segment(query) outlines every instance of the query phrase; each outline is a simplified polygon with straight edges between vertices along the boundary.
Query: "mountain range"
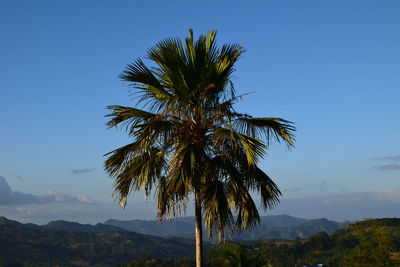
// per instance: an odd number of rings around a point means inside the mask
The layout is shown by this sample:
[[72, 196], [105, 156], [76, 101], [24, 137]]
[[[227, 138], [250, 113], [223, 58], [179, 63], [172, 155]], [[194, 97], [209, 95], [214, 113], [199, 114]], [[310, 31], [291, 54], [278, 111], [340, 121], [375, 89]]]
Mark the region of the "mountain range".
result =
[[0, 266], [110, 266], [140, 257], [153, 257], [158, 258], [192, 256], [194, 251], [194, 244], [192, 240], [177, 238], [163, 238], [130, 232], [119, 228], [102, 224], [94, 225], [84, 225], [63, 221], [52, 222], [43, 226], [31, 224], [22, 224], [0, 216]]
[[[139, 220], [125, 221], [112, 220], [94, 225], [63, 221], [54, 221], [44, 225], [26, 224], [0, 217], [0, 266], [112, 266], [133, 260], [132, 266], [144, 266], [134, 264], [137, 258], [139, 263], [150, 261], [155, 264], [148, 266], [171, 266], [171, 262], [193, 261], [195, 243], [192, 234], [189, 238], [167, 237], [158, 237], [153, 235], [176, 236], [181, 236], [189, 235], [195, 219], [190, 217], [178, 218], [163, 224], [153, 221], [143, 221]], [[336, 231], [330, 237], [326, 232], [331, 233], [336, 228], [344, 227], [346, 224], [322, 219], [309, 220], [286, 216], [267, 216], [261, 218], [262, 224], [253, 230], [231, 238], [237, 241], [244, 241], [244, 245], [256, 259], [269, 258], [279, 255], [280, 262], [291, 257], [293, 262], [297, 257], [304, 258], [304, 253], [309, 252], [309, 259], [316, 257], [314, 249], [329, 249], [318, 254], [326, 258], [316, 259], [320, 262], [329, 262], [334, 255], [342, 255], [343, 246], [353, 249], [357, 244], [356, 236], [345, 234], [349, 231], [355, 230], [368, 233], [364, 228], [369, 229], [370, 224], [374, 227], [382, 223], [394, 231], [393, 237], [397, 240], [400, 236], [398, 229], [400, 218], [390, 218], [375, 220], [372, 225], [369, 221], [357, 223], [357, 227]], [[275, 240], [280, 239], [286, 240], [309, 235], [320, 230], [325, 232], [320, 232], [300, 241], [273, 241], [261, 240], [266, 236], [273, 236]], [[212, 251], [216, 246], [210, 242], [204, 242], [205, 251]], [[143, 231], [154, 231], [149, 235], [132, 232], [132, 229]], [[372, 237], [381, 237], [382, 231], [377, 228], [379, 232]], [[279, 251], [280, 246], [276, 244], [287, 244]], [[159, 261], [164, 262], [164, 265], [157, 265]], [[293, 264], [285, 264], [281, 266], [293, 266]], [[260, 241], [247, 242], [256, 239]]]
[[[347, 223], [332, 221], [323, 218], [310, 220], [284, 215], [261, 216], [261, 224], [253, 229], [240, 233], [227, 232], [227, 239], [242, 241], [252, 241], [261, 239], [292, 240], [298, 238], [303, 238], [319, 232], [324, 231], [330, 234], [339, 229], [346, 227]], [[171, 237], [194, 238], [194, 229], [195, 221], [194, 217], [181, 217], [160, 223], [159, 221], [133, 220], [123, 221], [114, 219], [106, 220], [105, 225], [117, 227], [134, 232], [162, 237]], [[204, 236], [208, 241], [206, 234], [204, 232]]]
[[[60, 231], [89, 233], [112, 232], [134, 232], [139, 234], [150, 235], [157, 237], [168, 238], [175, 237], [179, 238], [194, 239], [194, 229], [195, 221], [194, 217], [181, 217], [170, 220], [166, 220], [161, 223], [156, 220], [122, 220], [110, 219], [103, 223], [98, 223], [94, 225], [88, 224], [83, 224], [61, 220], [52, 221], [45, 225], [38, 225], [30, 223], [24, 224], [10, 220], [4, 217], [0, 217], [0, 225], [5, 223], [11, 225], [16, 225], [44, 231]], [[297, 238], [304, 238], [319, 232], [324, 231], [330, 234], [339, 229], [345, 228], [348, 223], [331, 221], [324, 218], [318, 219], [308, 219], [298, 218], [287, 215], [271, 215], [261, 217], [261, 223], [254, 228], [240, 233], [227, 232], [226, 239], [240, 241], [253, 241], [262, 239], [277, 240], [293, 240]], [[204, 235], [207, 241], [212, 241], [208, 237], [205, 230]], [[214, 235], [213, 239], [217, 239]]]
[[[45, 225], [38, 225], [30, 223], [24, 224], [0, 216], [0, 266], [28, 266], [40, 263], [43, 266], [53, 266], [57, 265], [66, 266], [109, 266], [141, 257], [163, 258], [178, 257], [190, 257], [194, 255], [194, 217], [184, 217], [165, 222], [136, 220], [127, 221], [111, 220], [94, 225], [88, 224], [82, 224], [60, 220], [50, 222]], [[337, 229], [345, 227], [345, 224], [323, 219], [309, 220], [283, 215], [261, 217], [261, 225], [250, 231], [244, 232], [240, 235], [229, 233], [228, 239], [233, 239], [239, 241], [249, 241], [263, 239], [288, 240], [308, 236], [321, 231], [331, 233]], [[213, 243], [205, 242], [205, 248], [210, 247]]]

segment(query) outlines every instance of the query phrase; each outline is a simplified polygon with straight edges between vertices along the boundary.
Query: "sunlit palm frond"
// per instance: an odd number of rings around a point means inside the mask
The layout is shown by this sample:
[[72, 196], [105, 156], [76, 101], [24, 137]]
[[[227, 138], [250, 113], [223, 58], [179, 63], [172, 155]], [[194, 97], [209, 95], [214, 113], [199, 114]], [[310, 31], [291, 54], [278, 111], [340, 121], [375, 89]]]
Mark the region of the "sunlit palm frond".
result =
[[149, 119], [155, 117], [156, 114], [142, 110], [130, 107], [119, 106], [116, 105], [106, 107], [113, 112], [105, 116], [112, 118], [105, 124], [109, 128], [116, 127], [121, 124], [126, 127], [130, 126], [131, 128], [135, 128], [138, 124], [143, 123]]
[[119, 77], [124, 81], [130, 82], [134, 84], [135, 88], [142, 90], [142, 101], [149, 99], [151, 97], [155, 98], [161, 101], [165, 104], [171, 101], [173, 97], [163, 86], [150, 69], [148, 69], [141, 59], [137, 59], [134, 63], [127, 65], [127, 68]]
[[150, 193], [153, 186], [160, 177], [166, 167], [166, 161], [162, 152], [157, 149], [153, 148], [132, 157], [128, 157], [120, 164], [106, 166], [106, 168], [113, 168], [118, 170], [115, 174], [114, 191], [113, 195], [115, 195], [121, 206], [125, 206], [127, 198], [132, 190], [136, 191], [141, 190], [145, 192], [146, 196]]
[[268, 175], [255, 165], [251, 165], [247, 170], [245, 177], [249, 187], [251, 189], [257, 193], [259, 193], [261, 197], [261, 202], [265, 210], [266, 209], [272, 209], [275, 205], [279, 203], [279, 197], [281, 196], [281, 192], [278, 187]]
[[293, 147], [295, 139], [293, 133], [296, 129], [292, 122], [279, 118], [253, 118], [244, 116], [237, 120], [237, 127], [241, 128], [247, 134], [258, 138], [264, 135], [269, 145], [270, 140], [274, 140], [278, 142], [282, 140], [286, 142], [289, 147]]
[[[225, 227], [229, 227], [232, 231], [241, 231], [255, 226], [259, 221], [259, 216], [257, 208], [254, 203], [250, 194], [251, 187], [248, 181], [246, 180], [248, 175], [248, 169], [243, 166], [249, 166], [246, 158], [245, 151], [235, 153], [229, 153], [226, 155], [216, 157], [211, 160], [213, 167], [218, 170], [218, 175], [214, 177], [223, 177], [225, 193], [228, 202], [229, 208], [224, 212], [229, 213], [233, 211], [235, 219], [233, 223], [227, 223], [224, 227], [219, 229], [221, 233]], [[212, 175], [207, 183], [207, 185], [212, 183]], [[219, 226], [216, 223], [214, 227]]]
[[139, 151], [140, 144], [138, 142], [134, 142], [132, 143], [124, 146], [114, 150], [104, 155], [105, 156], [109, 156], [106, 160], [104, 164], [105, 170], [112, 176], [113, 176], [119, 173], [124, 164], [124, 162], [128, 161], [134, 157]]
[[189, 200], [187, 196], [183, 196], [183, 197], [178, 194], [168, 186], [168, 178], [165, 176], [161, 176], [158, 181], [156, 193], [157, 207], [158, 209], [157, 216], [161, 222], [165, 218], [169, 219], [176, 216], [184, 214], [186, 210], [187, 204]]
[[230, 208], [226, 190], [227, 190], [225, 183], [217, 178], [217, 175], [216, 178], [212, 180], [207, 182], [202, 188], [200, 195], [204, 209], [205, 224], [208, 230], [209, 237], [212, 237], [214, 231], [219, 232], [219, 239], [224, 237], [226, 227], [233, 229], [234, 221], [234, 217]]
[[238, 231], [249, 229], [257, 225], [260, 221], [260, 217], [256, 206], [251, 196], [249, 191], [244, 182], [242, 178], [238, 179], [232, 176], [228, 181], [227, 185], [229, 189], [227, 190], [231, 205], [235, 211], [236, 215], [236, 222], [235, 229]]
[[215, 146], [223, 146], [228, 139], [232, 145], [234, 149], [233, 151], [243, 148], [246, 152], [247, 160], [249, 164], [255, 163], [261, 158], [265, 155], [265, 151], [266, 147], [261, 140], [255, 138], [245, 134], [242, 134], [233, 130], [234, 129], [219, 128], [214, 132], [215, 138]]

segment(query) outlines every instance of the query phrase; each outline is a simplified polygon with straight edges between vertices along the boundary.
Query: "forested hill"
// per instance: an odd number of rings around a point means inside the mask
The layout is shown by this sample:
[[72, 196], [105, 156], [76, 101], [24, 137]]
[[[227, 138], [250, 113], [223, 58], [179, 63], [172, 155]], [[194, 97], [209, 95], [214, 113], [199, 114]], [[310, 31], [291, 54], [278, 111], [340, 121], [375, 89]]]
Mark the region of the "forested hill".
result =
[[[294, 266], [369, 267], [400, 266], [400, 218], [386, 218], [367, 220], [350, 225], [345, 229], [338, 230], [331, 235], [323, 232], [313, 235], [308, 238], [291, 241], [279, 241], [261, 240], [245, 244], [229, 242], [219, 244], [205, 251], [205, 266], [237, 266], [238, 261], [244, 266], [251, 267], [266, 266], [281, 267]], [[194, 257], [159, 259], [151, 258], [142, 258], [130, 261], [119, 267], [137, 267], [141, 266], [152, 267], [174, 266], [191, 267], [196, 265]]]
[[[192, 266], [194, 262], [194, 239], [170, 238], [163, 238], [140, 234], [128, 231], [115, 226], [109, 227], [101, 224], [95, 225], [83, 225], [62, 221], [53, 222], [43, 226], [32, 224], [22, 224], [0, 216], [0, 266], [111, 266], [131, 260], [128, 266], [142, 266], [150, 261], [150, 266]], [[353, 224], [330, 235], [323, 231], [308, 238], [282, 242], [263, 240], [240, 244], [246, 251], [247, 259], [250, 264], [245, 266], [262, 266], [273, 263], [273, 266], [290, 266], [306, 264], [314, 266], [318, 263], [323, 263], [327, 266], [350, 266], [354, 267], [356, 262], [373, 263], [372, 265], [358, 265], [361, 266], [382, 266], [377, 263], [392, 264], [383, 266], [397, 266], [400, 253], [400, 218], [389, 218], [385, 219], [369, 220]], [[320, 223], [324, 225], [330, 221], [324, 219], [300, 222], [292, 226], [284, 226], [280, 228], [305, 227], [309, 224]], [[207, 250], [208, 260], [212, 259], [214, 254], [218, 256], [220, 244], [216, 247]], [[211, 245], [206, 243], [206, 248]]]
[[[318, 219], [310, 220], [284, 215], [271, 216], [261, 216], [261, 224], [254, 229], [241, 233], [240, 235], [228, 233], [227, 238], [229, 239], [247, 241], [253, 241], [261, 239], [290, 240], [307, 237], [319, 232], [324, 231], [330, 234], [339, 229], [346, 227], [346, 223], [337, 222], [324, 219]], [[162, 237], [172, 237], [176, 236], [188, 238], [194, 238], [194, 217], [181, 217], [169, 221], [165, 221], [161, 224], [157, 221], [135, 220], [123, 221], [112, 219], [105, 222], [105, 224], [125, 229], [131, 231], [144, 234], [149, 234]]]
[[[101, 229], [105, 226], [98, 226], [82, 225], [61, 221], [42, 226], [31, 224], [22, 224], [0, 216], [0, 266], [24, 266], [21, 264], [30, 264], [44, 266], [52, 266], [56, 265], [67, 266], [109, 266], [139, 257], [153, 257], [162, 258], [166, 257], [189, 256], [193, 255], [195, 249], [193, 240], [174, 238], [168, 239], [145, 235], [132, 232], [107, 226], [106, 231], [93, 231]], [[68, 230], [68, 225], [81, 232]], [[55, 230], [55, 227], [60, 227], [65, 229], [63, 231]]]
[[[82, 224], [61, 220], [53, 221], [41, 226], [33, 224], [22, 224], [18, 222], [9, 220], [4, 217], [0, 217], [0, 225], [7, 224], [27, 227], [33, 229], [38, 229], [52, 231], [60, 231], [89, 233], [112, 232], [132, 232], [166, 238], [174, 237], [194, 239], [194, 217], [183, 217], [174, 219], [170, 221], [165, 220], [162, 224], [156, 220], [149, 221], [143, 220], [139, 220], [121, 221], [113, 219], [108, 220], [104, 224], [100, 223], [95, 225], [87, 224]], [[283, 215], [277, 216], [267, 216], [261, 217], [261, 224], [253, 229], [243, 232], [239, 235], [230, 233], [226, 234], [227, 239], [247, 241], [254, 241], [262, 239], [287, 240], [293, 240], [297, 238], [304, 238], [319, 232], [324, 231], [330, 234], [337, 230], [345, 227], [346, 223], [337, 222], [324, 219], [316, 219], [310, 220]], [[206, 238], [206, 230], [204, 234]]]
[[52, 231], [57, 231], [80, 232], [128, 232], [125, 229], [111, 225], [108, 225], [99, 223], [95, 225], [87, 224], [82, 224], [74, 222], [71, 222], [63, 220], [58, 220], [50, 222], [47, 224], [42, 226], [30, 223], [24, 224], [20, 223], [16, 221], [10, 220], [5, 217], [0, 217], [0, 225], [11, 225], [30, 228], [35, 229], [47, 230]]

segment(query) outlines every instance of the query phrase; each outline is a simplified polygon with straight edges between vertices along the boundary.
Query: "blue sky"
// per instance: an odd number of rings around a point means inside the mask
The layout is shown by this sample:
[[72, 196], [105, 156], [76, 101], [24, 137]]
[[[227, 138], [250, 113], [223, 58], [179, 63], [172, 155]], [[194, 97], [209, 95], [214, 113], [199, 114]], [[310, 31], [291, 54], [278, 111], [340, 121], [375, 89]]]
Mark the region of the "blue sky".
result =
[[[185, 37], [192, 27], [196, 36], [212, 29], [218, 30], [218, 43], [239, 43], [248, 50], [239, 63], [233, 80], [238, 93], [254, 92], [243, 99], [237, 108], [255, 116], [277, 116], [296, 122], [296, 148], [289, 152], [284, 145], [274, 144], [260, 165], [273, 178], [283, 191], [285, 200], [313, 197], [328, 198], [338, 195], [374, 194], [394, 205], [371, 209], [359, 216], [384, 216], [376, 213], [376, 209], [387, 209], [387, 216], [396, 216], [400, 211], [400, 147], [398, 139], [400, 128], [400, 49], [400, 1], [262, 1], [216, 1], [0, 1], [0, 173], [12, 191], [55, 200], [54, 191], [73, 198], [69, 203], [82, 203], [83, 196], [99, 203], [112, 203], [112, 181], [103, 170], [103, 154], [130, 141], [124, 133], [105, 129], [106, 105], [135, 105], [130, 99], [128, 87], [117, 78], [125, 65], [146, 54], [146, 50], [165, 37]], [[0, 204], [0, 212], [18, 218], [17, 209], [22, 210], [22, 202], [13, 206]], [[137, 217], [144, 205], [137, 205], [131, 201], [126, 212]], [[36, 220], [38, 214], [26, 212], [24, 221]], [[156, 215], [154, 208], [150, 205], [145, 212]], [[143, 195], [137, 193], [136, 203], [142, 203]], [[37, 203], [36, 211], [49, 204]], [[316, 213], [314, 217], [326, 216]]]

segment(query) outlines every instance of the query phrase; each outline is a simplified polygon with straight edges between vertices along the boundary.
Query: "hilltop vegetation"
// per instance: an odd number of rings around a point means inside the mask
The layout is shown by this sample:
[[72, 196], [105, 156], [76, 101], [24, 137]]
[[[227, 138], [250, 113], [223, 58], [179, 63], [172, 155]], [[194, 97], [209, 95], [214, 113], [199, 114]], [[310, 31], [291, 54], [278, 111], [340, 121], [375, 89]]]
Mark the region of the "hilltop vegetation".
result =
[[[23, 224], [0, 217], [0, 266], [53, 266], [57, 264], [61, 266], [111, 266], [126, 262], [123, 267], [142, 266], [194, 266], [194, 239], [162, 238], [130, 232], [119, 227], [102, 224], [92, 225], [85, 225], [63, 221], [55, 221], [43, 226], [31, 224]], [[351, 267], [364, 266], [400, 266], [399, 258], [400, 248], [400, 219], [376, 219], [364, 221], [349, 225], [346, 229], [337, 230], [332, 235], [322, 232], [303, 239], [281, 241], [261, 240], [254, 242], [234, 243], [228, 242], [207, 248], [205, 255], [206, 266], [232, 266], [241, 261], [246, 266], [290, 266], [306, 264], [310, 267], [322, 262], [325, 266], [347, 266]], [[287, 218], [295, 227], [312, 222], [298, 220], [291, 217]], [[280, 217], [271, 217], [272, 224], [279, 225], [285, 225], [284, 220], [279, 221]], [[290, 226], [283, 226], [284, 229]]]
[[166, 239], [157, 237], [139, 234], [121, 229], [113, 229], [105, 227], [107, 231], [99, 232], [94, 231], [95, 226], [84, 226], [72, 223], [73, 229], [86, 230], [86, 232], [68, 231], [66, 229], [62, 231], [55, 230], [54, 227], [68, 228], [71, 223], [60, 221], [43, 227], [31, 224], [24, 225], [1, 217], [0, 222], [0, 265], [9, 266], [20, 266], [30, 264], [44, 266], [53, 266], [57, 264], [63, 266], [111, 266], [118, 263], [124, 262], [130, 259], [141, 257], [156, 257], [160, 258], [192, 255], [194, 251], [194, 243], [190, 240], [175, 238]]
[[[261, 266], [276, 267], [299, 266], [317, 266], [317, 264], [323, 264], [323, 266], [364, 267], [395, 266], [400, 266], [400, 219], [377, 219], [373, 220], [368, 220], [350, 225], [346, 230], [339, 230], [331, 235], [321, 232], [306, 239], [297, 239], [293, 241], [269, 241], [265, 240], [249, 243], [248, 245], [228, 242], [209, 249], [206, 253], [206, 266], [238, 266], [239, 261], [244, 266]], [[144, 266], [149, 267], [174, 266], [195, 266], [195, 259], [187, 257], [185, 258], [159, 259], [143, 258], [128, 262], [120, 267], [129, 267]]]

